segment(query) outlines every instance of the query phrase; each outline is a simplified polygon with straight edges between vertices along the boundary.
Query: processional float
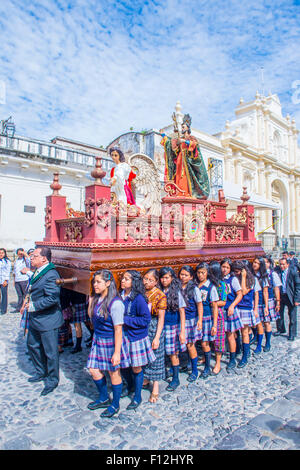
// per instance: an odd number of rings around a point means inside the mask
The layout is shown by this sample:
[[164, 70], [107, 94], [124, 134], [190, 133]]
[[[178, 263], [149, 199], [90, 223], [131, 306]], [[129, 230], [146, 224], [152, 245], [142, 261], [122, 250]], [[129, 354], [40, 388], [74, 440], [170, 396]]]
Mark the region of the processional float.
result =
[[[226, 204], [223, 189], [219, 190], [219, 201], [208, 200], [209, 190], [209, 182], [199, 146], [196, 138], [190, 134], [190, 116], [185, 114], [180, 135], [176, 122], [174, 128], [175, 133], [170, 137], [163, 134], [161, 143], [164, 147], [166, 168], [163, 188], [160, 182], [156, 166], [150, 157], [140, 154], [132, 155], [126, 163], [124, 158], [118, 158], [114, 150], [123, 155], [119, 149], [109, 149], [116, 165], [111, 174], [111, 186], [103, 184], [102, 180], [106, 174], [102, 169], [100, 157], [96, 157], [96, 164], [91, 174], [95, 180], [93, 184], [85, 187], [85, 211], [81, 213], [67, 207], [66, 197], [60, 195], [61, 185], [56, 172], [51, 187], [53, 194], [46, 197], [45, 220], [45, 239], [36, 243], [37, 247], [50, 247], [52, 254], [52, 261], [56, 266], [65, 287], [89, 295], [92, 275], [98, 270], [104, 268], [112, 271], [118, 285], [124, 271], [134, 269], [143, 272], [150, 268], [158, 269], [164, 266], [172, 266], [176, 272], [184, 265], [196, 266], [201, 261], [221, 260], [226, 257], [251, 260], [264, 254], [260, 241], [256, 241], [254, 227], [254, 207], [248, 203], [249, 198], [245, 187], [235, 214], [227, 219]], [[131, 181], [143, 200], [137, 204], [132, 199]], [[124, 201], [124, 190], [128, 197]]]

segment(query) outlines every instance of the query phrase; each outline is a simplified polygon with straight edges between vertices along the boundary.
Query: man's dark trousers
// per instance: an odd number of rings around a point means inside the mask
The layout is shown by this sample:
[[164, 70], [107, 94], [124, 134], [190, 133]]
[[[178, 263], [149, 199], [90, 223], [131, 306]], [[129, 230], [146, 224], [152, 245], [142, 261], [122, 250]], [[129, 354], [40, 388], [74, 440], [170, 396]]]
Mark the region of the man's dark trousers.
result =
[[286, 331], [284, 320], [284, 312], [286, 306], [288, 309], [288, 313], [290, 321], [289, 324], [289, 336], [293, 336], [296, 337], [297, 335], [297, 306], [293, 305], [290, 301], [288, 297], [288, 295], [283, 293], [282, 295], [281, 293], [280, 310], [280, 317], [281, 318], [276, 321], [277, 329], [280, 333], [285, 333]]
[[7, 295], [8, 289], [8, 285], [4, 286], [2, 285], [0, 286], [1, 290], [1, 300], [0, 309], [0, 313], [4, 314], [7, 313], [8, 300]]
[[45, 380], [45, 385], [49, 387], [57, 387], [59, 380], [59, 362], [58, 339], [58, 329], [53, 329], [49, 331], [39, 331], [29, 327], [27, 341], [28, 350], [36, 370], [38, 376], [47, 376]]

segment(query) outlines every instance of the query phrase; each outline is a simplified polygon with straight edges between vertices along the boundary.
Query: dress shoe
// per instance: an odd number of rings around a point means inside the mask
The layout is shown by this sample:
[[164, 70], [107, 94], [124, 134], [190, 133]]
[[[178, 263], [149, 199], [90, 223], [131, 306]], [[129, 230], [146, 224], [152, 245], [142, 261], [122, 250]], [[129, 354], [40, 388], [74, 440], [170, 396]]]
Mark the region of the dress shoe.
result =
[[179, 380], [172, 380], [169, 384], [166, 389], [166, 391], [175, 391], [180, 384]]
[[40, 395], [42, 396], [46, 396], [47, 395], [53, 391], [54, 391], [57, 386], [57, 385], [55, 386], [46, 386], [42, 391]]
[[204, 369], [200, 376], [201, 379], [205, 379], [209, 377], [211, 374], [211, 373], [210, 369]]
[[75, 348], [71, 350], [71, 354], [75, 354], [82, 351], [82, 348], [80, 347], [75, 347]]
[[127, 410], [134, 410], [138, 408], [141, 403], [141, 401], [139, 402], [134, 401], [136, 400], [132, 400], [130, 404], [127, 406]]
[[28, 382], [33, 383], [42, 381], [47, 377], [45, 376], [32, 376], [34, 377], [30, 377], [28, 380]]
[[288, 339], [290, 341], [294, 341], [295, 339], [295, 337], [293, 336], [289, 336]]
[[284, 334], [286, 332], [275, 331], [277, 332], [274, 332], [273, 336], [279, 336]]
[[187, 380], [189, 382], [193, 382], [197, 380], [198, 374], [191, 373], [188, 377]]
[[111, 418], [113, 416], [118, 413], [120, 408], [114, 408], [111, 404], [106, 410], [102, 412], [100, 416], [103, 417]]
[[95, 410], [101, 408], [107, 408], [110, 404], [111, 403], [110, 399], [106, 399], [108, 400], [101, 401], [103, 402], [99, 401], [92, 402], [87, 405], [87, 408], [90, 410]]

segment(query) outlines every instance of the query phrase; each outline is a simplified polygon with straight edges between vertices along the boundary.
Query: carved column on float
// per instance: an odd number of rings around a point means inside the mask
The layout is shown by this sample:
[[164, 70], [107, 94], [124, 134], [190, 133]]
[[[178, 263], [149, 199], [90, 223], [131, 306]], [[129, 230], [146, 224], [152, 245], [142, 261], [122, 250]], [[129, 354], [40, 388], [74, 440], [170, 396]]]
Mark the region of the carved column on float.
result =
[[104, 242], [109, 243], [113, 242], [113, 234], [111, 228], [112, 216], [111, 218], [112, 206], [110, 201], [111, 197], [110, 187], [103, 184], [102, 180], [107, 173], [102, 169], [101, 158], [96, 156], [96, 161], [95, 168], [92, 170], [91, 175], [95, 180], [94, 184], [90, 185], [85, 188], [85, 219], [84, 223], [86, 236], [85, 237], [85, 241], [90, 242]]
[[243, 241], [255, 241], [255, 223], [254, 206], [252, 205], [248, 205], [248, 201], [250, 197], [247, 193], [247, 187], [243, 187], [243, 195], [241, 196], [242, 204], [237, 206], [237, 213], [239, 214], [243, 214], [245, 218], [246, 222], [245, 223], [245, 227], [243, 231]]
[[45, 236], [44, 241], [49, 241], [54, 242], [59, 241], [59, 225], [54, 221], [66, 218], [66, 197], [59, 194], [59, 190], [60, 190], [62, 186], [59, 182], [59, 172], [54, 173], [54, 178], [52, 183], [50, 187], [53, 191], [52, 195], [46, 197], [45, 220], [46, 235]]

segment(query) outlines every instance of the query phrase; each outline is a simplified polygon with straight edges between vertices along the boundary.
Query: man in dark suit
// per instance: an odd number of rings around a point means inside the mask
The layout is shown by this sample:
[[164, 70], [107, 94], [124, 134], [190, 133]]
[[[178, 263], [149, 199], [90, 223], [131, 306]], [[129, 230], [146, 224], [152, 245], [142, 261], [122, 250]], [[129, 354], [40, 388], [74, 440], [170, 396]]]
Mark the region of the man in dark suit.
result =
[[294, 265], [296, 268], [298, 265], [298, 260], [295, 255], [295, 252], [294, 251], [290, 251], [289, 256], [289, 265]]
[[51, 392], [57, 387], [59, 380], [58, 330], [63, 325], [63, 318], [60, 303], [60, 287], [55, 283], [59, 276], [54, 266], [51, 262], [51, 250], [47, 248], [36, 248], [31, 256], [31, 266], [35, 271], [30, 281], [29, 290], [29, 294], [22, 308], [28, 310], [28, 331], [27, 344], [29, 353], [36, 370], [36, 374], [28, 380], [31, 382], [37, 382], [45, 380], [45, 387], [40, 395], [46, 395]]
[[300, 304], [300, 279], [298, 269], [291, 265], [289, 265], [286, 258], [280, 258], [280, 270], [278, 271], [282, 284], [280, 288], [281, 293], [280, 308], [280, 319], [277, 320], [277, 332], [273, 333], [275, 337], [286, 332], [284, 321], [284, 310], [287, 305], [288, 309], [288, 313], [290, 321], [289, 326], [289, 334], [288, 339], [293, 341], [297, 334], [297, 309]]

